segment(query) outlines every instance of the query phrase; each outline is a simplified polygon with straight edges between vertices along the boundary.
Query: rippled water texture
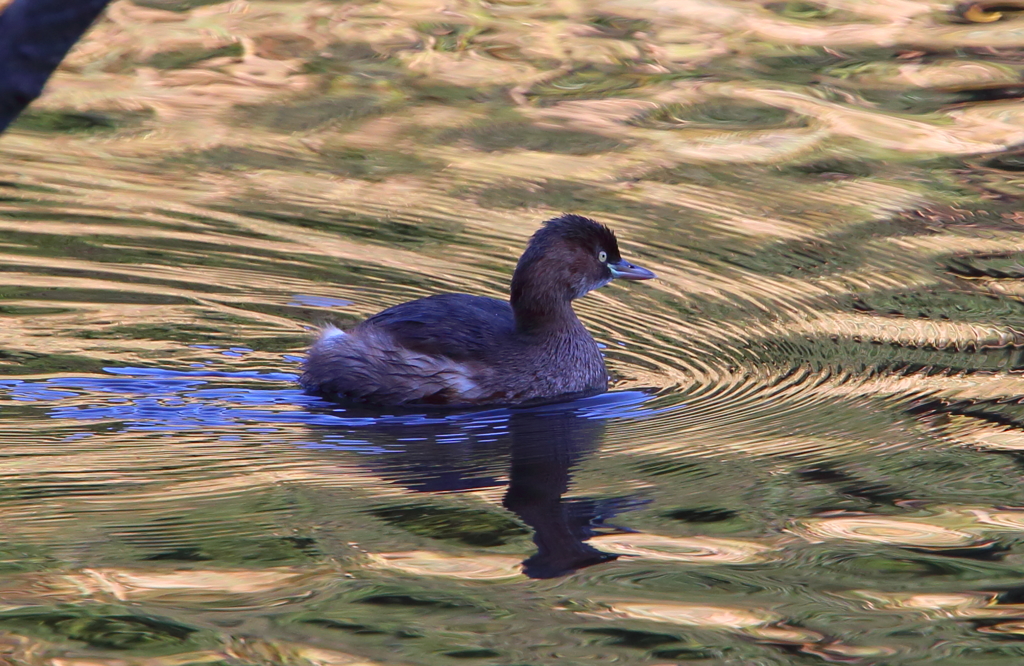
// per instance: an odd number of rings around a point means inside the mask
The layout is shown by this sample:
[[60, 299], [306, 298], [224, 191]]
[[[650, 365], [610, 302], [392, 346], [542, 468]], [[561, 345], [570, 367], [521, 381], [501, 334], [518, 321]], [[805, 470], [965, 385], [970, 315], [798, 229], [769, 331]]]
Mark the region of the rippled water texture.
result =
[[[1024, 212], [1024, 152], [1024, 14], [1019, 3], [952, 6], [925, 0], [830, 0], [821, 4], [700, 0], [290, 1], [118, 0], [67, 60], [44, 95], [0, 143], [0, 662], [46, 666], [468, 664], [1009, 665], [1024, 661]], [[578, 312], [605, 348], [614, 392], [557, 408], [446, 414], [354, 413], [300, 394], [293, 382], [312, 327], [328, 320], [347, 326], [391, 304], [446, 290], [503, 296], [518, 252], [539, 221], [565, 211], [592, 215], [617, 229], [627, 255], [660, 274], [657, 282], [611, 286], [578, 302]]]

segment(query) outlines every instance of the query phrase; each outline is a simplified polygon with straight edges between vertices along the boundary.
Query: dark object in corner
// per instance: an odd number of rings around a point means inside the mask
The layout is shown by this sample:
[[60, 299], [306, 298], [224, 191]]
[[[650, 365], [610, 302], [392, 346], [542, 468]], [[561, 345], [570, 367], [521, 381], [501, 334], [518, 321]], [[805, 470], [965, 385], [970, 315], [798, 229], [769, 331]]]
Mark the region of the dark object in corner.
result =
[[103, 10], [110, 0], [14, 0], [0, 15], [0, 134], [4, 131], [31, 102], [39, 96], [47, 80], [67, 53]]

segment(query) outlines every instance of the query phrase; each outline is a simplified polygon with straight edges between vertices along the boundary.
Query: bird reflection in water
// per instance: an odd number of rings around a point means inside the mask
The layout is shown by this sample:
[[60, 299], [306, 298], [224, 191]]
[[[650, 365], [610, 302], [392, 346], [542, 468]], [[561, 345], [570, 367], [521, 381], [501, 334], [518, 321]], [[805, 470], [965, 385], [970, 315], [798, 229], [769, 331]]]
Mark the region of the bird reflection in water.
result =
[[592, 500], [563, 500], [571, 479], [571, 470], [579, 464], [584, 456], [597, 447], [606, 426], [603, 419], [584, 418], [572, 411], [550, 411], [537, 413], [527, 412], [513, 414], [509, 423], [511, 445], [510, 483], [502, 504], [533, 529], [537, 553], [523, 562], [524, 573], [533, 578], [549, 578], [563, 575], [577, 569], [613, 560], [619, 556], [601, 551], [585, 543], [604, 520], [618, 512], [615, 506]]
[[[635, 391], [605, 394], [569, 403], [530, 408], [489, 410], [445, 416], [419, 415], [394, 416], [374, 419], [373, 425], [353, 429], [348, 432], [385, 450], [377, 455], [361, 457], [360, 464], [380, 476], [414, 491], [452, 493], [497, 486], [507, 464], [509, 481], [502, 505], [532, 529], [537, 552], [523, 562], [523, 572], [531, 578], [551, 578], [569, 574], [576, 570], [617, 559], [618, 555], [599, 550], [585, 542], [599, 532], [628, 531], [605, 524], [607, 519], [645, 504], [647, 500], [632, 496], [596, 499], [563, 497], [571, 484], [573, 470], [597, 448], [604, 434], [606, 421], [613, 416], [634, 416], [646, 396]], [[344, 416], [355, 416], [350, 410]]]

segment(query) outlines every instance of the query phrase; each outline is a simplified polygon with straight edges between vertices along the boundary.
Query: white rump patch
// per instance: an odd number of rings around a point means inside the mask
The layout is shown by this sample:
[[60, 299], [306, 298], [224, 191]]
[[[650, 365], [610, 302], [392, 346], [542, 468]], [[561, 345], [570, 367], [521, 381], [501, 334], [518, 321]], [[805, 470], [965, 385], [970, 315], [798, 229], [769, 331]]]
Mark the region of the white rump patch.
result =
[[343, 337], [348, 335], [343, 331], [332, 324], [327, 324], [321, 329], [319, 339], [322, 341], [337, 337]]
[[317, 342], [311, 348], [305, 375], [307, 384], [318, 386], [341, 386], [345, 392], [355, 395], [384, 396], [388, 401], [413, 402], [443, 392], [454, 394], [452, 402], [470, 402], [479, 397], [480, 389], [474, 379], [473, 368], [445, 357], [420, 353], [398, 345], [390, 335], [371, 326], [358, 328], [348, 334], [330, 323], [321, 328]]

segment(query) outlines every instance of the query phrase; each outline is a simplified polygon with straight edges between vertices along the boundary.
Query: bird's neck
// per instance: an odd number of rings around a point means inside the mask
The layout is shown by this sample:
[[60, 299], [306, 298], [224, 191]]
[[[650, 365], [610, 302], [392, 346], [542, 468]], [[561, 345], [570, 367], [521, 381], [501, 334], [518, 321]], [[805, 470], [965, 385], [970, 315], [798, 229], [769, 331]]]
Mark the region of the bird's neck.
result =
[[562, 330], [570, 330], [581, 324], [571, 305], [572, 299], [567, 289], [553, 289], [549, 284], [527, 279], [518, 281], [514, 279], [510, 303], [515, 317], [516, 327], [519, 332], [531, 334], [552, 333]]
[[517, 264], [510, 285], [510, 304], [514, 312], [517, 330], [522, 333], [532, 334], [571, 329], [581, 325], [570, 303], [576, 295], [570, 284], [570, 275], [566, 272], [572, 257], [559, 245], [544, 246], [531, 242]]

